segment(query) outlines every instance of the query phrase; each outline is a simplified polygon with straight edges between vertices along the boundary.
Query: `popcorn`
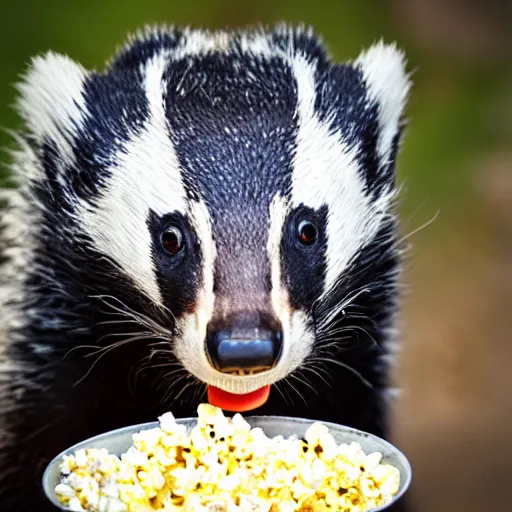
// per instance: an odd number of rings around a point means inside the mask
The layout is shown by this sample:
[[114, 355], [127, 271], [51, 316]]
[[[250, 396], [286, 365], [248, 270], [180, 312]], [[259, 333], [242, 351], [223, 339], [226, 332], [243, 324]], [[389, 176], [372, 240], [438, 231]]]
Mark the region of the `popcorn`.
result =
[[85, 510], [82, 506], [80, 501], [77, 497], [73, 497], [73, 498], [69, 500], [68, 505], [69, 510], [75, 512], [82, 512]]
[[88, 461], [87, 456], [85, 450], [79, 450], [75, 453], [74, 460], [75, 458], [75, 463], [79, 468], [84, 467], [87, 463]]
[[159, 444], [160, 440], [162, 436], [162, 430], [159, 428], [154, 428], [136, 433], [132, 435], [134, 447], [148, 455], [153, 455], [155, 449]]
[[318, 422], [311, 424], [302, 441], [295, 436], [268, 438], [261, 428], [252, 428], [239, 413], [228, 419], [219, 408], [203, 403], [198, 408], [198, 422], [192, 429], [176, 422], [170, 411], [159, 417], [160, 426], [133, 434], [133, 446], [119, 457], [103, 449], [80, 450], [63, 458], [61, 466], [61, 478], [54, 491], [68, 510], [79, 512], [305, 512], [362, 512], [380, 507], [390, 502], [399, 490], [400, 474], [398, 468], [382, 463], [382, 454], [377, 452], [366, 455], [358, 443], [338, 445], [326, 426]]
[[64, 498], [70, 499], [76, 496], [76, 493], [74, 489], [69, 485], [64, 483], [61, 483], [56, 486], [55, 491], [56, 493]]
[[160, 429], [165, 433], [170, 433], [172, 434], [176, 426], [176, 421], [174, 415], [169, 411], [164, 414], [158, 418], [160, 425]]
[[63, 457], [63, 461], [61, 465], [61, 473], [64, 475], [70, 475], [75, 466], [75, 457], [72, 455], [69, 456], [65, 456]]

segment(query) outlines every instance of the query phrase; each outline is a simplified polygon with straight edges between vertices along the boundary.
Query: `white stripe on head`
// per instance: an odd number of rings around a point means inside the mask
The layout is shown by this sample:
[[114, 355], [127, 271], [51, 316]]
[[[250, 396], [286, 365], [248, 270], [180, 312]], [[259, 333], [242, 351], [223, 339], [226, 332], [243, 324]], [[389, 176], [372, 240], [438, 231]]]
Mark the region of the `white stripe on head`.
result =
[[390, 158], [393, 142], [411, 85], [409, 78], [405, 71], [405, 55], [394, 45], [386, 45], [382, 42], [379, 42], [360, 55], [353, 64], [360, 68], [365, 80], [369, 98], [378, 104], [379, 136], [377, 147], [377, 152], [381, 164], [386, 164]]
[[167, 55], [161, 54], [151, 59], [144, 67], [144, 82], [149, 108], [149, 117], [142, 129], [132, 134], [132, 138], [119, 149], [115, 158], [116, 163], [111, 170], [112, 177], [93, 207], [84, 201], [78, 217], [86, 232], [93, 238], [96, 248], [108, 256], [121, 267], [154, 302], [161, 304], [161, 296], [157, 282], [151, 252], [152, 241], [146, 222], [150, 209], [160, 215], [176, 211], [184, 214], [186, 210], [186, 196], [177, 155], [169, 137], [168, 129], [164, 108], [165, 85], [162, 78], [167, 64]]
[[198, 238], [202, 255], [202, 285], [198, 290], [194, 312], [185, 314], [178, 322], [179, 335], [175, 338], [173, 349], [175, 355], [188, 371], [200, 378], [204, 371], [208, 372], [211, 367], [206, 357], [205, 344], [208, 323], [212, 317], [215, 299], [214, 290], [214, 279], [216, 251], [208, 209], [204, 201], [200, 200], [199, 202], [190, 202], [189, 217]]
[[245, 54], [270, 57], [279, 55], [283, 57], [284, 53], [273, 45], [270, 37], [262, 32], [243, 32], [238, 34], [224, 31], [218, 31], [196, 30], [188, 29], [184, 31], [182, 42], [176, 48], [170, 52], [170, 57], [176, 61], [192, 56], [202, 56], [213, 53], [229, 54], [231, 42], [236, 39], [239, 43], [241, 51]]
[[[197, 321], [198, 325], [206, 325], [212, 317], [215, 297], [214, 294], [214, 284], [215, 262], [217, 254], [216, 246], [214, 242], [210, 217], [206, 203], [202, 200], [190, 203], [189, 212], [189, 217], [194, 228], [199, 241], [202, 257], [202, 285], [198, 291], [196, 310]], [[200, 340], [202, 344], [204, 338]]]
[[281, 52], [276, 47], [271, 44], [268, 37], [263, 34], [255, 33], [248, 33], [246, 34], [242, 34], [240, 38], [240, 45], [243, 52], [257, 56], [264, 56], [269, 57], [281, 55]]
[[48, 138], [55, 142], [62, 156], [63, 164], [73, 163], [73, 146], [72, 141], [78, 130], [82, 125], [86, 110], [83, 94], [83, 88], [87, 73], [84, 68], [65, 56], [50, 52], [43, 56], [34, 58], [32, 64], [18, 88], [21, 94], [18, 104], [19, 111], [28, 128], [35, 138], [38, 144], [42, 143]]
[[283, 232], [283, 228], [288, 211], [288, 207], [287, 203], [283, 197], [276, 195], [271, 202], [269, 213], [269, 234], [267, 244], [267, 252], [271, 269], [271, 298], [273, 309], [279, 319], [284, 310], [291, 310], [289, 302], [288, 293], [282, 282], [281, 271], [281, 244]]
[[212, 32], [200, 30], [193, 30], [187, 29], [184, 33], [183, 39], [180, 45], [172, 52], [174, 60], [179, 60], [189, 56], [198, 56], [213, 52], [227, 52], [231, 37], [231, 34], [221, 31]]
[[292, 184], [292, 206], [297, 207], [302, 204], [317, 209], [326, 204], [328, 209], [326, 230], [327, 237], [326, 262], [327, 266], [324, 293], [328, 293], [339, 278], [357, 251], [375, 236], [387, 213], [387, 209], [394, 195], [394, 190], [385, 189], [377, 200], [373, 201], [364, 192], [365, 186], [356, 157], [358, 148], [348, 146], [340, 133], [333, 132], [329, 120], [321, 121], [316, 114], [314, 108], [316, 96], [315, 89], [315, 66], [299, 55], [292, 62], [292, 69], [296, 77], [298, 92], [297, 114], [298, 122], [297, 148], [293, 163]]

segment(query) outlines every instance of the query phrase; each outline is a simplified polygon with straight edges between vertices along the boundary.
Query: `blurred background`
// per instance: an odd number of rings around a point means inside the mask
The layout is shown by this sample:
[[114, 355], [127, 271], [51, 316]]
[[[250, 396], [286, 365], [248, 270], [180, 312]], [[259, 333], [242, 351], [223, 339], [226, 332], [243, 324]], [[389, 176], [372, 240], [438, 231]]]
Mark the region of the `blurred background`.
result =
[[[401, 209], [404, 233], [412, 245], [406, 263], [404, 281], [407, 287], [402, 316], [403, 352], [395, 378], [404, 390], [394, 418], [395, 441], [413, 461], [414, 481], [410, 495], [418, 512], [473, 512], [511, 510], [512, 486], [509, 482], [512, 469], [512, 444], [509, 437], [512, 426], [512, 308], [512, 2], [504, 0], [344, 0], [264, 0], [252, 3], [233, 0], [91, 0], [76, 3], [65, 0], [3, 0], [0, 19], [0, 126], [13, 129], [20, 124], [11, 106], [15, 97], [13, 85], [32, 55], [50, 49], [70, 55], [87, 67], [100, 69], [129, 32], [146, 23], [159, 22], [221, 28], [259, 22], [270, 23], [282, 20], [309, 24], [322, 34], [336, 60], [351, 59], [377, 39], [396, 40], [406, 51], [415, 82], [408, 112], [410, 122], [398, 165], [398, 176], [403, 186]], [[13, 144], [8, 134], [0, 132], [0, 147]], [[7, 165], [7, 153], [0, 160]], [[8, 175], [3, 167], [0, 177]]]

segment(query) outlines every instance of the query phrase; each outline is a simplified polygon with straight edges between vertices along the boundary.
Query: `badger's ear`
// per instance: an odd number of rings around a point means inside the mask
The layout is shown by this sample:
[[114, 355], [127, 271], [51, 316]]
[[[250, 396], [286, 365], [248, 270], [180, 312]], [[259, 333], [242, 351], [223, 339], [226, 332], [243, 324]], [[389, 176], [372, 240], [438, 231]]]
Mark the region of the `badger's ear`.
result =
[[65, 56], [50, 52], [42, 56], [35, 57], [21, 81], [17, 85], [20, 95], [17, 104], [18, 110], [25, 123], [30, 136], [37, 144], [52, 143], [62, 156], [70, 156], [72, 149], [72, 141], [74, 136], [84, 120], [85, 109], [83, 93], [84, 85], [88, 72], [80, 65]]
[[381, 41], [359, 55], [353, 65], [361, 71], [366, 87], [369, 100], [376, 104], [378, 113], [378, 132], [376, 150], [380, 169], [384, 170], [393, 165], [401, 132], [402, 116], [411, 86], [410, 78], [406, 71], [406, 60], [403, 52], [397, 48], [396, 44], [385, 44]]

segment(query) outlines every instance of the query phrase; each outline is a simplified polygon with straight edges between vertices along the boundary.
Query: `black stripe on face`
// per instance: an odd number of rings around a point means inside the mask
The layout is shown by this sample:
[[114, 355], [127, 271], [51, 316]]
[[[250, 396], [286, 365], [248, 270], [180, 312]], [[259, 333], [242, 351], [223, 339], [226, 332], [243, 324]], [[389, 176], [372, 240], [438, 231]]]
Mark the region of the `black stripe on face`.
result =
[[[198, 290], [202, 283], [201, 263], [202, 259], [202, 253], [197, 236], [188, 219], [179, 213], [171, 213], [161, 216], [150, 210], [147, 221], [152, 242], [151, 253], [155, 267], [156, 277], [164, 305], [176, 316], [193, 311]], [[170, 226], [180, 231], [183, 238], [183, 245], [181, 250], [175, 253], [168, 252], [162, 244], [162, 235]]]
[[[326, 259], [327, 237], [326, 231], [327, 213], [327, 205], [315, 210], [304, 206], [300, 206], [289, 214], [283, 226], [283, 235], [280, 248], [281, 256], [282, 280], [289, 291], [290, 303], [294, 309], [301, 309], [310, 310], [313, 304], [320, 296], [323, 290], [326, 272]], [[300, 229], [305, 223], [311, 224], [316, 230], [316, 238], [314, 242], [306, 245], [300, 238]], [[310, 225], [306, 229], [312, 230]]]
[[277, 192], [284, 193], [291, 186], [291, 162], [297, 128], [294, 116], [297, 99], [295, 82], [289, 67], [277, 58], [270, 61], [251, 57], [240, 57], [212, 54], [201, 58], [191, 57], [171, 64], [164, 78], [167, 83], [166, 105], [172, 141], [177, 152], [183, 171], [183, 177], [190, 195], [200, 194], [215, 211], [215, 205], [238, 201], [245, 205], [248, 200], [266, 201]]
[[267, 248], [270, 202], [276, 194], [287, 196], [291, 187], [292, 162], [297, 130], [295, 111], [297, 100], [296, 84], [290, 68], [279, 59], [265, 60], [254, 56], [210, 54], [202, 57], [191, 57], [171, 64], [166, 74], [167, 87], [166, 108], [172, 141], [183, 170], [183, 179], [189, 198], [201, 198], [207, 204], [217, 251], [215, 274], [215, 293], [237, 308], [247, 305], [268, 304], [271, 285]]

